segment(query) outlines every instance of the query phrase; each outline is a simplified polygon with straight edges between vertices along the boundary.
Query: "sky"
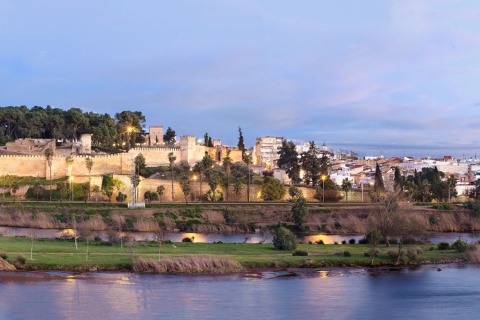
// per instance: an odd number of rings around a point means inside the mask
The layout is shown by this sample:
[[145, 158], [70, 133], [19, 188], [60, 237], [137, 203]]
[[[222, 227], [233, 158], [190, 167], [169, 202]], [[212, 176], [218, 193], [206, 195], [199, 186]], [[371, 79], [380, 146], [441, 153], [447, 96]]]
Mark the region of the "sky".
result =
[[279, 136], [295, 141], [315, 141], [320, 145], [325, 142], [330, 149], [353, 150], [361, 156], [440, 156], [470, 157], [480, 153], [480, 2], [453, 0], [310, 0], [294, 1], [272, 0], [141, 0], [137, 1], [115, 0], [86, 1], [42, 0], [1, 0], [0, 9], [0, 106], [50, 106], [65, 109], [78, 107], [85, 111], [114, 114], [125, 110], [142, 111], [147, 120], [146, 131], [151, 124], [171, 127], [180, 135], [194, 135], [201, 138], [206, 132], [226, 145], [235, 146], [238, 141], [238, 127], [242, 128], [246, 146], [254, 146], [256, 137]]

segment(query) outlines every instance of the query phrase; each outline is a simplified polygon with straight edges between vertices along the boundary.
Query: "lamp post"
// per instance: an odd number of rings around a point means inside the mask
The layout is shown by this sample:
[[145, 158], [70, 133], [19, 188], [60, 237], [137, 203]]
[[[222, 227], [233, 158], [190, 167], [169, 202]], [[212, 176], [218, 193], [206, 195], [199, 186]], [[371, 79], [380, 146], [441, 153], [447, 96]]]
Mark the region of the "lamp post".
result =
[[323, 204], [325, 202], [324, 199], [324, 192], [325, 190], [324, 185], [326, 177], [327, 176], [323, 175], [321, 176], [322, 182], [322, 186], [323, 190], [322, 195], [322, 200]]

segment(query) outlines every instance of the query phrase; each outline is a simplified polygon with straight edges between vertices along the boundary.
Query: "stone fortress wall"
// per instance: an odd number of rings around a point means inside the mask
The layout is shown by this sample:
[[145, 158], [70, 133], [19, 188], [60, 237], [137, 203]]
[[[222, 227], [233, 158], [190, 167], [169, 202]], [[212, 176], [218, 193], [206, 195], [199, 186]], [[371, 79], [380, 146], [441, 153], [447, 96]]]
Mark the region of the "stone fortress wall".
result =
[[[176, 157], [175, 164], [187, 164], [193, 166], [207, 154], [208, 154], [216, 161], [220, 163], [230, 149], [230, 156], [234, 162], [241, 161], [241, 151], [235, 148], [229, 148], [219, 145], [215, 147], [207, 147], [196, 144], [195, 137], [191, 136], [181, 136], [179, 147], [147, 147], [130, 149], [128, 153], [123, 153], [111, 155], [83, 154], [71, 154], [73, 161], [72, 169], [67, 168], [66, 159], [68, 155], [54, 155], [51, 168], [53, 179], [69, 176], [88, 176], [89, 173], [85, 165], [85, 159], [90, 156], [94, 163], [91, 172], [91, 176], [98, 176], [106, 174], [125, 175], [130, 175], [133, 170], [133, 161], [140, 153], [145, 157], [147, 166], [156, 166], [169, 165], [168, 154], [171, 153]], [[18, 176], [28, 176], [44, 178], [50, 178], [50, 169], [43, 154], [37, 155], [28, 154], [24, 155], [9, 154], [5, 155], [0, 155], [0, 176], [8, 174]]]

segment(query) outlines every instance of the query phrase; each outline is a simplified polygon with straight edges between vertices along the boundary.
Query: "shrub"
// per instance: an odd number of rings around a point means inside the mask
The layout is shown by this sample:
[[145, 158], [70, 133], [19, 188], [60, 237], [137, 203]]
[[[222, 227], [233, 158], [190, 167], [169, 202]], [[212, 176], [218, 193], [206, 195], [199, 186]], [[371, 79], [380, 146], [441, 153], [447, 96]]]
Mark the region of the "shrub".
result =
[[369, 257], [374, 257], [378, 256], [379, 252], [379, 250], [375, 248], [371, 248], [370, 250], [364, 253], [364, 256]]
[[13, 263], [13, 264], [16, 268], [20, 268], [24, 266], [26, 262], [26, 257], [22, 255], [18, 255], [14, 258]]
[[294, 256], [308, 256], [308, 252], [304, 250], [296, 250], [291, 254]]
[[[387, 254], [391, 260], [395, 261], [397, 260], [398, 252], [397, 250], [389, 250], [388, 249]], [[401, 250], [400, 253], [400, 257], [403, 257], [405, 255], [405, 251], [403, 250]]]
[[356, 240], [352, 238], [352, 239], [349, 240], [349, 244], [355, 244], [356, 242]]
[[346, 240], [344, 240], [340, 243], [345, 244], [347, 243]]
[[5, 261], [8, 257], [8, 255], [6, 253], [2, 252], [0, 254], [0, 258], [4, 259]]
[[182, 242], [193, 242], [193, 240], [191, 238], [187, 237], [186, 237], [182, 239]]
[[478, 264], [480, 263], [480, 244], [478, 243], [476, 243], [471, 245], [470, 244], [467, 256], [469, 260], [473, 263]]
[[462, 253], [467, 251], [469, 245], [467, 241], [466, 241], [461, 237], [459, 237], [457, 241], [456, 241], [452, 244], [452, 248], [458, 252]]
[[321, 239], [315, 242], [318, 244], [323, 245], [324, 245], [324, 241]]
[[351, 253], [348, 251], [344, 251], [344, 256], [347, 257], [351, 257]]
[[410, 260], [415, 261], [417, 261], [419, 254], [420, 254], [424, 251], [421, 250], [421, 248], [409, 248], [407, 251], [407, 256]]
[[450, 244], [447, 242], [441, 242], [437, 244], [438, 251], [439, 250], [446, 250], [450, 249]]
[[368, 242], [367, 238], [363, 238], [359, 240], [358, 243], [359, 244], [367, 244]]
[[296, 237], [291, 231], [284, 227], [278, 227], [276, 230], [275, 234], [272, 241], [275, 248], [275, 249], [280, 250], [295, 250], [297, 246], [297, 241]]

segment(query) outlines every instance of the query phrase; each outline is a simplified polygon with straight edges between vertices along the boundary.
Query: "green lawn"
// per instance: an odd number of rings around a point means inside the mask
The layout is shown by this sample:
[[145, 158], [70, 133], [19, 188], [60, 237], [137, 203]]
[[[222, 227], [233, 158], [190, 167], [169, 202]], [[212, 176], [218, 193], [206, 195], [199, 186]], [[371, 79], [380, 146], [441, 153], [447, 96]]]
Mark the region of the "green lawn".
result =
[[[0, 237], [0, 252], [7, 253], [7, 261], [12, 262], [19, 254], [27, 258], [25, 269], [87, 270], [94, 267], [101, 270], [120, 270], [129, 269], [134, 261], [140, 257], [158, 259], [160, 250], [160, 259], [188, 255], [208, 255], [237, 261], [247, 268], [290, 267], [299, 267], [304, 265], [307, 259], [309, 267], [333, 266], [368, 266], [371, 259], [363, 254], [370, 249], [365, 245], [332, 245], [300, 244], [297, 249], [307, 251], [309, 256], [292, 256], [292, 251], [275, 251], [272, 244], [223, 243], [218, 244], [206, 243], [189, 243], [159, 244], [155, 242], [138, 242], [133, 245], [110, 245], [100, 242], [92, 241], [88, 247], [88, 261], [86, 256], [87, 246], [85, 241], [79, 241], [77, 250], [72, 240], [38, 239], [33, 240], [33, 260], [29, 259], [32, 245], [31, 239], [24, 238]], [[423, 254], [419, 255], [419, 263], [430, 263], [450, 261], [463, 258], [462, 254], [449, 250], [442, 251], [433, 246], [434, 250], [430, 250], [430, 245], [414, 246], [423, 248]], [[387, 251], [398, 249], [394, 247], [388, 248], [384, 246], [378, 246], [379, 255], [376, 259], [376, 265], [392, 264], [392, 260], [388, 256]], [[350, 251], [351, 257], [344, 256], [344, 251]]]

